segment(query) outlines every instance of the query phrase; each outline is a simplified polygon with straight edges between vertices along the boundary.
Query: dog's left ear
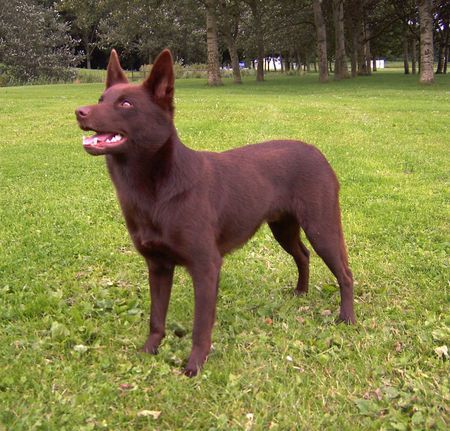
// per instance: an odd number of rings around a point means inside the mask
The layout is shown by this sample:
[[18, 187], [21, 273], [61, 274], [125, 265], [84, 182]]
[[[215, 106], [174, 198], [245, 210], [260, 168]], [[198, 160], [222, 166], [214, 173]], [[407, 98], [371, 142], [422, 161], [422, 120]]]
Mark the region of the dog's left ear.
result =
[[107, 67], [106, 88], [108, 88], [115, 84], [124, 83], [128, 83], [128, 80], [120, 64], [119, 58], [117, 52], [113, 49], [111, 52], [108, 65]]
[[164, 49], [154, 63], [149, 77], [143, 84], [145, 88], [149, 91], [151, 96], [155, 103], [156, 103], [173, 116], [174, 107], [173, 106], [174, 86], [174, 82], [173, 59], [170, 50]]

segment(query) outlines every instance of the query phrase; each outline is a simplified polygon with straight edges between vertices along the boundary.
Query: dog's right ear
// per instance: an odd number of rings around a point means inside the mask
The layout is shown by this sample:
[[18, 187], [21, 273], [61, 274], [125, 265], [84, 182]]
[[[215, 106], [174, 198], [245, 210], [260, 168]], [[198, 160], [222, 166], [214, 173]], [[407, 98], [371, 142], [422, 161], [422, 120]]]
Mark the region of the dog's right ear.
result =
[[109, 61], [107, 68], [106, 89], [116, 84], [123, 83], [128, 83], [128, 80], [122, 68], [121, 67], [118, 55], [115, 49], [112, 49], [110, 56]]
[[175, 79], [173, 67], [173, 59], [170, 50], [164, 49], [155, 61], [151, 70], [150, 76], [147, 79], [143, 84], [145, 88], [149, 91], [151, 96], [155, 103], [156, 103], [173, 116], [174, 108], [173, 104], [174, 90], [174, 79]]

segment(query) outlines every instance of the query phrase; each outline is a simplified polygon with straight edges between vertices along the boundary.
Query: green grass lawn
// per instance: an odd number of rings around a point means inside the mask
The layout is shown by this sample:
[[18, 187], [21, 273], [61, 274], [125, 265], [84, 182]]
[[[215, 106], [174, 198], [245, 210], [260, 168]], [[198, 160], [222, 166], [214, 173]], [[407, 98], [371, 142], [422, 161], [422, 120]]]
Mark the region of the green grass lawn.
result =
[[[89, 156], [82, 150], [81, 137], [73, 112], [78, 105], [95, 103], [103, 89], [101, 84], [0, 88], [0, 430], [121, 430], [158, 429], [201, 430], [446, 429], [449, 425], [449, 363], [445, 346], [450, 347], [449, 265], [450, 76], [438, 76], [435, 86], [419, 86], [417, 77], [380, 72], [372, 77], [320, 85], [316, 76], [274, 77], [259, 85], [249, 78], [238, 88], [228, 81], [222, 88], [208, 89], [203, 80], [178, 80], [176, 90], [176, 122], [182, 141], [192, 148], [218, 151], [273, 138], [297, 138], [316, 145], [324, 152], [340, 178], [343, 221], [354, 277], [357, 325], [335, 325], [340, 297], [334, 279], [318, 256], [312, 254], [310, 294], [301, 298], [291, 295], [297, 278], [294, 264], [273, 239], [265, 226], [245, 247], [226, 258], [222, 273], [213, 351], [201, 376], [188, 380], [179, 371], [189, 353], [193, 310], [193, 294], [190, 280], [183, 268], [177, 270], [168, 319], [168, 334], [157, 357], [137, 352], [147, 336], [149, 299], [145, 264], [131, 245], [103, 159]], [[187, 334], [179, 339], [174, 332]]]

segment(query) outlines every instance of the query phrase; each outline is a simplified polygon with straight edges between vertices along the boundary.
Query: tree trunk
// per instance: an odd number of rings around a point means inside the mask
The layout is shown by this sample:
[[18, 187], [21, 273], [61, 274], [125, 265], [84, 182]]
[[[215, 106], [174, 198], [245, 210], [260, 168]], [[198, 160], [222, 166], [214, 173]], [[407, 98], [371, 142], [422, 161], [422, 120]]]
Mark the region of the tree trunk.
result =
[[242, 80], [240, 70], [239, 60], [236, 45], [233, 40], [231, 43], [232, 44], [228, 44], [228, 48], [230, 56], [233, 74], [234, 82], [236, 84], [241, 84]]
[[369, 31], [363, 20], [360, 24], [360, 31], [358, 37], [357, 47], [358, 51], [357, 53], [358, 67], [358, 75], [366, 76], [371, 75], [371, 57], [370, 50]]
[[313, 0], [313, 4], [314, 20], [316, 29], [317, 41], [317, 45], [319, 68], [319, 78], [320, 82], [327, 82], [328, 80], [327, 50], [326, 33], [326, 28], [323, 16], [321, 4], [323, 0]]
[[83, 44], [85, 49], [86, 55], [86, 65], [87, 69], [91, 69], [91, 62], [92, 50], [89, 41], [89, 35], [87, 34], [83, 34], [82, 40], [83, 38]]
[[403, 56], [404, 70], [404, 74], [409, 74], [409, 63], [408, 40], [408, 35], [406, 34], [407, 28], [405, 31], [403, 43]]
[[447, 41], [446, 50], [444, 65], [443, 72], [445, 75], [447, 72], [448, 59], [449, 53], [450, 51], [448, 42]]
[[372, 58], [372, 68], [373, 72], [376, 72], [377, 71], [377, 67], [376, 58], [374, 55]]
[[206, 13], [207, 47], [207, 62], [208, 60], [207, 68], [208, 86], [215, 86], [222, 85], [222, 81], [220, 76], [219, 55], [218, 48], [217, 25], [215, 12], [216, 0], [206, 0]]
[[444, 29], [441, 29], [440, 32], [439, 48], [438, 55], [438, 63], [436, 71], [436, 74], [442, 74], [443, 72], [445, 59], [446, 49], [446, 34], [447, 32], [444, 26]]
[[360, 30], [358, 37], [357, 48], [357, 71], [358, 75], [367, 75], [366, 62], [364, 50], [365, 50], [364, 41], [364, 31]]
[[252, 0], [248, 2], [253, 16], [255, 33], [257, 46], [257, 60], [258, 58], [257, 66], [256, 81], [260, 82], [264, 80], [264, 65], [265, 61], [264, 56], [264, 38], [262, 26], [262, 22], [261, 11], [257, 0]]
[[371, 75], [372, 71], [371, 64], [371, 59], [372, 57], [371, 53], [371, 49], [369, 37], [370, 37], [370, 32], [368, 28], [366, 26], [366, 38], [364, 50], [366, 62], [366, 65], [367, 75]]
[[358, 36], [356, 31], [353, 27], [352, 34], [352, 41], [351, 62], [351, 75], [354, 79], [357, 75], [357, 69], [358, 49]]
[[354, 43], [356, 48], [357, 66], [357, 75], [370, 75], [370, 61], [368, 62], [370, 58], [370, 48], [368, 44], [368, 38], [367, 34], [368, 29], [365, 23], [365, 21], [362, 1], [353, 2], [353, 22], [355, 35], [354, 36]]
[[222, 29], [226, 45], [229, 52], [232, 67], [234, 83], [237, 84], [241, 84], [242, 81], [239, 63], [239, 59], [236, 44], [236, 39], [238, 31], [238, 27], [239, 19], [236, 14], [230, 16], [229, 10], [225, 1], [222, 0], [218, 2], [220, 14], [221, 14], [222, 18], [223, 25]]
[[333, 16], [335, 31], [335, 64], [334, 79], [337, 80], [344, 79], [349, 77], [345, 47], [344, 22], [344, 0], [333, 0]]
[[434, 82], [434, 58], [433, 35], [432, 1], [433, 0], [418, 0], [420, 24], [420, 82], [426, 84], [430, 84]]
[[412, 63], [411, 71], [414, 76], [417, 72], [417, 59], [416, 44], [416, 40], [414, 37], [412, 40], [412, 47], [411, 51]]
[[447, 72], [447, 66], [448, 62], [449, 50], [450, 46], [449, 45], [450, 37], [450, 33], [449, 22], [447, 22], [446, 31], [446, 36], [445, 49], [444, 58], [443, 73], [446, 74]]

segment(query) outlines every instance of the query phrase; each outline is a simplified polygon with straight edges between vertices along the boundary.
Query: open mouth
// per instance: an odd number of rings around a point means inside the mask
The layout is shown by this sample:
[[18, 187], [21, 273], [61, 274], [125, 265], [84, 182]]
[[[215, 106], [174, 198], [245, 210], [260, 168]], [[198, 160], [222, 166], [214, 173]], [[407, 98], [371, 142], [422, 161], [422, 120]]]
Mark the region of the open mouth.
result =
[[92, 152], [102, 152], [106, 150], [118, 147], [127, 141], [127, 138], [120, 134], [116, 133], [97, 133], [93, 135], [88, 137], [83, 136], [83, 146], [87, 151]]

